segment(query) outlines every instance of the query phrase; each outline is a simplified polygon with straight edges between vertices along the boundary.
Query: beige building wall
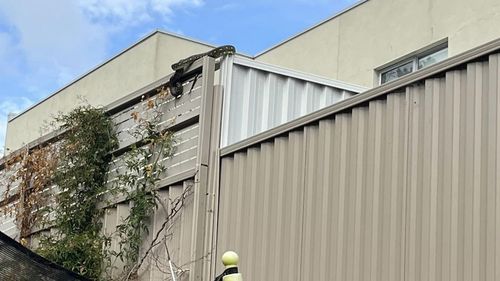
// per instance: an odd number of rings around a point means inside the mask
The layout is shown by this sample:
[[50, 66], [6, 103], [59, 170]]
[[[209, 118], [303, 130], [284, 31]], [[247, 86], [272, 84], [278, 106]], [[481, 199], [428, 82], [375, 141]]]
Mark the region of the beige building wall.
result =
[[500, 1], [493, 0], [370, 0], [361, 3], [331, 19], [257, 56], [258, 60], [367, 87], [378, 85], [378, 80], [374, 70], [390, 62], [444, 39], [448, 40], [450, 57], [500, 37], [500, 29], [496, 28], [500, 23]]
[[204, 52], [212, 48], [211, 46], [166, 33], [157, 31], [110, 60], [85, 75], [31, 108], [12, 119], [8, 123], [5, 144], [6, 150], [11, 151], [15, 150], [47, 133], [46, 123], [52, 120], [52, 116], [60, 112], [68, 112], [80, 104], [78, 97], [85, 99], [92, 106], [105, 106], [171, 73], [171, 65], [181, 59], [196, 53]]

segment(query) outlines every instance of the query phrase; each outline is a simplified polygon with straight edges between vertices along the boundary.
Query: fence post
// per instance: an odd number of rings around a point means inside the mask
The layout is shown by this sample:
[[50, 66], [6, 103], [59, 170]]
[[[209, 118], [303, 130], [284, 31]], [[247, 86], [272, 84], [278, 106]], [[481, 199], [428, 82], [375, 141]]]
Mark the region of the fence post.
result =
[[242, 281], [242, 275], [238, 272], [238, 268], [237, 266], [239, 261], [239, 257], [236, 253], [232, 251], [228, 251], [223, 254], [222, 259], [222, 263], [224, 264], [225, 268], [224, 272], [219, 276], [214, 280], [216, 281]]

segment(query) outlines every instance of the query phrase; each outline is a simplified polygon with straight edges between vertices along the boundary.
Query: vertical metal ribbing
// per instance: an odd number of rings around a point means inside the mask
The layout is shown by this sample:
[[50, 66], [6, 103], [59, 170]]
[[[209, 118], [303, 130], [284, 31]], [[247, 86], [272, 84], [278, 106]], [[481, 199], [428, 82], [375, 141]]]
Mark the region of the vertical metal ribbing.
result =
[[487, 277], [487, 281], [494, 280], [500, 280], [500, 241], [497, 240], [500, 233], [500, 159], [500, 121], [500, 96], [500, 54], [494, 54], [489, 56], [489, 93], [492, 98], [490, 104], [491, 109], [489, 118], [490, 122], [490, 129], [495, 131], [491, 133], [491, 140], [490, 145], [495, 147], [495, 152], [490, 151], [490, 158], [492, 154], [493, 156], [488, 164], [489, 169], [489, 191], [488, 198], [495, 197], [488, 203], [492, 205], [489, 220], [492, 220], [492, 226], [489, 230], [490, 233], [489, 248], [490, 253], [487, 260], [488, 264], [488, 268], [490, 272]]
[[223, 99], [223, 88], [219, 85], [214, 88], [213, 117], [211, 132], [211, 138], [210, 147], [211, 151], [209, 160], [210, 162], [211, 171], [209, 181], [209, 203], [207, 207], [208, 216], [207, 220], [208, 222], [206, 243], [205, 250], [210, 253], [209, 260], [210, 266], [205, 269], [204, 276], [207, 276], [211, 280], [215, 278], [216, 274], [216, 264], [218, 261], [217, 246], [218, 222], [220, 191], [220, 171], [221, 161], [219, 153], [219, 148], [220, 144], [223, 108], [222, 109]]
[[[222, 201], [221, 221], [230, 225], [221, 227], [220, 242], [236, 228], [239, 236], [228, 243], [251, 261], [242, 261], [242, 266], [254, 280], [281, 275], [292, 281], [294, 272], [303, 279], [313, 273], [318, 266], [325, 269], [317, 275], [320, 280], [457, 280], [494, 280], [498, 272], [494, 267], [498, 253], [498, 195], [496, 191], [498, 152], [498, 81], [498, 65], [494, 56], [489, 63], [476, 62], [469, 65], [467, 70], [453, 70], [440, 77], [434, 77], [407, 87], [404, 92], [389, 93], [387, 97], [319, 121], [223, 158], [224, 163], [236, 162], [233, 169], [224, 164], [221, 174], [231, 182], [222, 185], [221, 192], [226, 194]], [[292, 225], [297, 216], [303, 219], [298, 229]], [[299, 175], [305, 172], [303, 180], [290, 178]], [[298, 252], [290, 250], [294, 245], [301, 245]], [[301, 255], [298, 260], [292, 258], [294, 253]], [[261, 245], [255, 245], [255, 241], [263, 241]], [[242, 209], [233, 214], [239, 205]], [[300, 139], [302, 146], [294, 142]]]
[[194, 206], [191, 262], [189, 281], [199, 281], [203, 280], [204, 266], [210, 266], [206, 258], [207, 254], [205, 246], [206, 235], [208, 198], [209, 170], [210, 143], [211, 133], [213, 106], [214, 82], [215, 62], [213, 58], [204, 56], [202, 70], [202, 91], [201, 110], [199, 119], [200, 129], [196, 168], [197, 172], [195, 177], [194, 194]]
[[224, 61], [223, 66], [224, 70], [223, 77], [227, 77], [226, 73], [230, 73], [231, 77], [223, 80], [226, 93], [225, 94], [224, 111], [222, 133], [222, 147], [233, 144], [270, 129], [276, 127], [354, 95], [351, 91], [339, 86], [328, 85], [317, 81], [311, 76], [288, 76], [276, 68], [266, 66], [254, 61], [247, 61], [236, 56], [231, 64]]
[[[222, 174], [236, 182], [242, 175], [251, 183], [254, 175], [263, 181], [262, 189], [251, 191], [258, 183], [221, 186], [225, 193], [238, 197], [242, 191], [260, 211], [254, 214], [264, 215], [260, 229], [255, 220], [250, 228], [234, 219], [228, 220], [248, 236], [256, 235], [264, 244], [255, 252], [243, 244], [244, 251], [251, 259], [261, 254], [262, 260], [242, 263], [251, 272], [253, 280], [286, 275], [291, 272], [298, 272], [301, 280], [313, 275], [319, 280], [403, 280], [407, 281], [438, 280], [499, 280], [500, 243], [497, 238], [500, 231], [500, 196], [498, 191], [500, 168], [500, 112], [499, 54], [489, 55], [488, 60], [475, 61], [407, 86], [399, 91], [388, 93], [383, 98], [372, 100], [283, 133], [224, 157], [223, 162], [234, 156], [245, 169], [222, 169]], [[292, 258], [276, 261], [276, 251], [287, 258], [292, 251], [282, 250], [295, 241], [301, 246], [299, 265]], [[290, 205], [302, 220], [299, 230], [287, 227], [296, 215], [282, 212]], [[301, 169], [299, 173], [290, 160], [300, 155]], [[292, 135], [300, 138], [303, 144], [300, 150], [292, 141]], [[233, 240], [231, 244], [238, 248], [245, 241]], [[294, 192], [304, 199], [296, 201], [289, 192]], [[304, 179], [285, 179], [303, 173]], [[246, 210], [238, 216], [253, 216]], [[254, 167], [257, 160], [266, 168]], [[289, 186], [298, 181], [299, 186]]]

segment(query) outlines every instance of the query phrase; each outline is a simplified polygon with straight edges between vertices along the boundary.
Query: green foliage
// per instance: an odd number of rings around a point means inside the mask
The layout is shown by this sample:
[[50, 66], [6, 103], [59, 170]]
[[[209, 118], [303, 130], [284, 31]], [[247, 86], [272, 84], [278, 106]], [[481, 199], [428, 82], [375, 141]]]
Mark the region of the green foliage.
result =
[[105, 113], [103, 109], [98, 109], [87, 106], [77, 108], [68, 114], [59, 117], [55, 120], [62, 123], [61, 128], [66, 131], [59, 154], [59, 160], [60, 164], [55, 174], [54, 182], [62, 192], [58, 196], [56, 212], [56, 222], [58, 230], [65, 234], [74, 233], [100, 228], [98, 212], [96, 210], [96, 205], [99, 201], [99, 197], [106, 189], [107, 174], [111, 150], [117, 147], [117, 141], [111, 120]]
[[[111, 259], [119, 258], [126, 263], [123, 279], [133, 278], [137, 271], [140, 249], [144, 235], [148, 233], [148, 221], [157, 206], [156, 187], [166, 171], [165, 159], [171, 157], [174, 151], [175, 138], [172, 133], [161, 129], [160, 123], [162, 114], [158, 109], [160, 104], [165, 102], [166, 94], [162, 90], [155, 98], [146, 100], [147, 109], [142, 116], [137, 112], [131, 113], [136, 125], [130, 134], [140, 142], [132, 145], [123, 156], [125, 163], [125, 170], [119, 175], [116, 188], [108, 189], [107, 176], [112, 151], [119, 146], [112, 121], [103, 109], [86, 106], [80, 106], [67, 114], [56, 117], [54, 122], [63, 133], [60, 141], [55, 146], [35, 152], [29, 150], [24, 157], [18, 156], [15, 160], [22, 161], [24, 169], [17, 177], [27, 188], [26, 206], [33, 206], [28, 213], [39, 208], [34, 202], [45, 205], [45, 201], [39, 200], [47, 187], [55, 184], [59, 192], [55, 197], [54, 206], [51, 211], [54, 216], [48, 222], [52, 228], [51, 235], [41, 238], [37, 252], [61, 266], [94, 280], [108, 280], [110, 275]], [[125, 218], [122, 224], [117, 226], [117, 232], [110, 235], [118, 238], [120, 248], [118, 252], [114, 252], [109, 249], [111, 238], [103, 235], [101, 219], [104, 213], [97, 205], [104, 200], [104, 195], [115, 192], [124, 193], [131, 206], [129, 216]], [[19, 213], [22, 221], [26, 221], [26, 237], [31, 233], [31, 226], [36, 223], [23, 213]], [[32, 189], [33, 184], [40, 187]]]
[[127, 262], [126, 271], [133, 272], [135, 270], [133, 266], [138, 260], [139, 250], [141, 246], [143, 236], [148, 233], [148, 228], [147, 223], [155, 208], [157, 208], [156, 191], [157, 184], [160, 180], [166, 169], [164, 159], [173, 155], [175, 142], [174, 135], [170, 132], [161, 130], [160, 125], [160, 119], [161, 113], [157, 111], [158, 105], [157, 103], [162, 101], [161, 94], [155, 101], [151, 100], [147, 100], [148, 110], [145, 114], [144, 118], [137, 113], [132, 114], [137, 123], [136, 129], [132, 133], [134, 138], [144, 140], [137, 145], [133, 145], [130, 150], [126, 155], [125, 164], [127, 168], [125, 172], [119, 175], [119, 183], [121, 190], [127, 194], [127, 198], [131, 203], [130, 213], [123, 223], [117, 227], [120, 237], [120, 245], [121, 251], [118, 256], [123, 260]]
[[59, 164], [54, 174], [53, 183], [57, 185], [60, 192], [57, 196], [54, 210], [55, 214], [55, 227], [57, 234], [42, 239], [38, 251], [43, 255], [51, 260], [85, 276], [94, 279], [99, 278], [102, 274], [106, 254], [103, 249], [107, 239], [101, 235], [100, 211], [96, 206], [101, 200], [102, 195], [106, 190], [106, 175], [110, 158], [109, 154], [111, 150], [117, 147], [117, 140], [114, 133], [112, 120], [106, 115], [103, 109], [98, 109], [87, 106], [82, 106], [75, 109], [68, 114], [57, 117], [56, 121], [61, 124], [60, 128], [65, 131], [59, 151]]
[[61, 236], [57, 239], [46, 238], [42, 240], [42, 246], [36, 251], [41, 255], [52, 261], [64, 267], [94, 280], [104, 280], [106, 277], [105, 270], [109, 260], [109, 256], [107, 256], [107, 251], [103, 251], [103, 246], [109, 245], [109, 239], [105, 238], [101, 234], [90, 231], [84, 231], [79, 233], [75, 233], [65, 236]]

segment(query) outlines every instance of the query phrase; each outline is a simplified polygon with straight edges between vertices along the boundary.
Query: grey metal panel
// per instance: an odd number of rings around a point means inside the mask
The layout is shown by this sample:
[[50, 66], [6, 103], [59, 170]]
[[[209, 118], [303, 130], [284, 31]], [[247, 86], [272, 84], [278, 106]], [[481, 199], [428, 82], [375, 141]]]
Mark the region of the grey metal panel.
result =
[[226, 87], [224, 95], [224, 108], [221, 146], [223, 147], [237, 142], [300, 117], [349, 97], [354, 94], [353, 90], [337, 87], [327, 84], [322, 84], [313, 79], [306, 76], [300, 77], [287, 76], [286, 72], [280, 73], [278, 68], [263, 66], [256, 62], [249, 63], [233, 62], [231, 72], [231, 80]]
[[[290, 138], [278, 138], [273, 142], [266, 142], [255, 148], [251, 148], [245, 153], [238, 153], [231, 157], [223, 158], [221, 166], [221, 180], [218, 243], [217, 255], [220, 256], [225, 250], [232, 249], [238, 252], [243, 259], [240, 267], [246, 278], [250, 280], [299, 280], [299, 262], [301, 254], [300, 241], [300, 235], [302, 227], [302, 205], [303, 159], [304, 139], [302, 134], [296, 133], [291, 133]], [[288, 171], [296, 171], [292, 176]]]
[[408, 205], [407, 265], [406, 280], [497, 280], [499, 276], [496, 261], [500, 253], [499, 242], [500, 232], [498, 217], [499, 204], [498, 195], [498, 166], [500, 146], [498, 132], [499, 103], [498, 94], [498, 54], [489, 57], [489, 62], [478, 62], [468, 64], [466, 69], [448, 72], [444, 78], [430, 79], [417, 89], [413, 89], [410, 93], [413, 104], [411, 114], [412, 124], [409, 160], [410, 179]]
[[193, 219], [193, 232], [191, 241], [192, 245], [191, 258], [192, 262], [189, 268], [190, 276], [190, 281], [200, 281], [207, 278], [203, 276], [209, 271], [211, 261], [209, 257], [213, 251], [208, 242], [207, 238], [211, 233], [208, 232], [213, 222], [212, 217], [210, 213], [209, 196], [210, 173], [212, 172], [212, 168], [209, 163], [213, 155], [211, 143], [213, 139], [213, 134], [219, 134], [219, 132], [212, 132], [212, 127], [221, 121], [213, 119], [221, 114], [215, 111], [214, 101], [218, 100], [214, 98], [214, 84], [215, 62], [214, 58], [208, 57], [203, 57], [203, 81], [202, 98], [199, 122], [200, 125], [196, 170], [193, 199], [194, 200]]
[[219, 254], [226, 249], [234, 249], [243, 257], [240, 268], [250, 280], [306, 280], [310, 275], [319, 280], [401, 280], [403, 275], [404, 233], [404, 189], [400, 187], [405, 181], [406, 98], [405, 94], [397, 94], [384, 101], [373, 101], [366, 107], [355, 108], [351, 113], [340, 114], [282, 136], [222, 159], [222, 171], [218, 244]]
[[[218, 238], [218, 254], [227, 249], [237, 250], [242, 255], [241, 269], [250, 280], [305, 280], [311, 276], [319, 280], [498, 280], [500, 259], [500, 177], [500, 97], [500, 54], [492, 54], [479, 61], [474, 61], [387, 93], [363, 103], [353, 104], [342, 112], [333, 111], [303, 125], [276, 131], [269, 137], [229, 151], [222, 157]], [[299, 147], [290, 144], [298, 137], [301, 141]]]

